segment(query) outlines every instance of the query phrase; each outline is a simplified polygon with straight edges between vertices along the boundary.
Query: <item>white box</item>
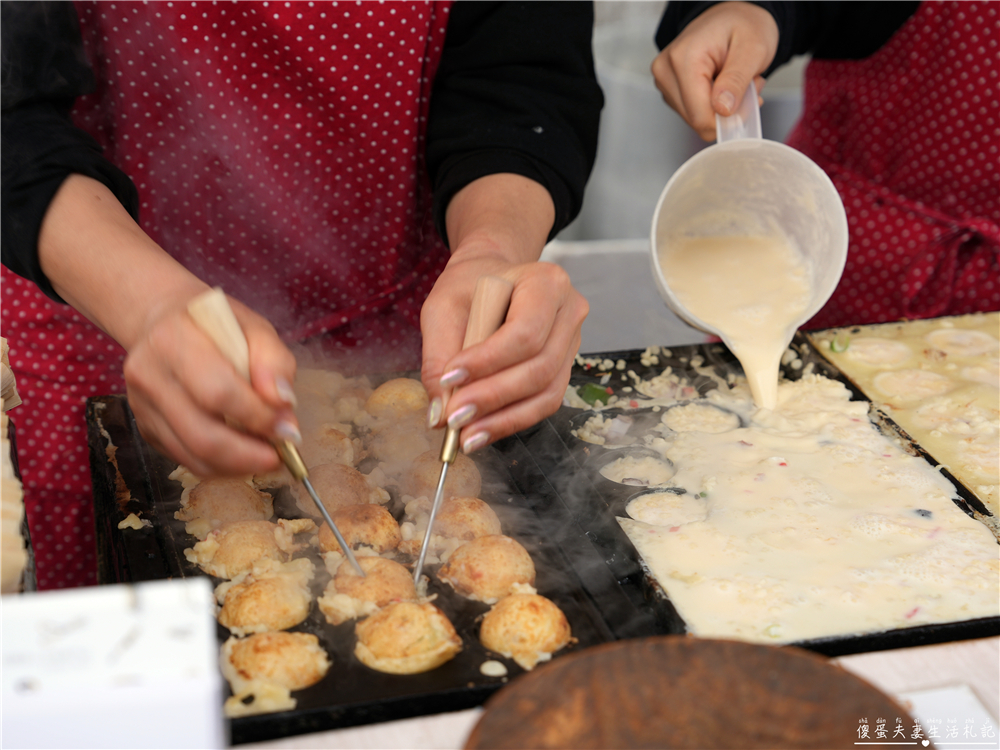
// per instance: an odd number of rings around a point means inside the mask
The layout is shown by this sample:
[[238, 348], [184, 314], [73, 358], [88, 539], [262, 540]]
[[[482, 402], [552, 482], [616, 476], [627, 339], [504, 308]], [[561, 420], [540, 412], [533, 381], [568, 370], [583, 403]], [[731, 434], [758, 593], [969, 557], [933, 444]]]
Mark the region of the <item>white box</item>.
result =
[[2, 597], [2, 747], [37, 748], [222, 748], [228, 744], [222, 711], [223, 683], [218, 667], [218, 647], [211, 586], [206, 577], [82, 588]]

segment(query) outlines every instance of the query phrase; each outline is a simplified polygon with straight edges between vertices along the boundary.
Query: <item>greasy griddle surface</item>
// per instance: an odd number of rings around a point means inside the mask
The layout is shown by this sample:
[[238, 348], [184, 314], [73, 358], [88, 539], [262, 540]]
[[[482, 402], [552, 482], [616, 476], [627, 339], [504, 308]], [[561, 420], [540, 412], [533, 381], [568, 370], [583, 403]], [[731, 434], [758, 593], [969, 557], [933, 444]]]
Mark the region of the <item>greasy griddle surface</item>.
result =
[[[686, 626], [659, 582], [651, 575], [615, 517], [627, 517], [625, 507], [630, 499], [649, 488], [622, 485], [604, 478], [598, 471], [607, 461], [619, 454], [619, 450], [589, 443], [571, 435], [594, 412], [564, 406], [543, 425], [520, 434], [530, 452], [544, 464], [568, 513], [584, 530], [623, 591], [636, 608], [647, 613], [655, 620], [658, 633], [685, 634]], [[688, 380], [702, 396], [716, 387], [714, 380], [696, 371], [691, 360], [697, 357], [701, 368], [709, 367], [720, 376], [742, 372], [737, 360], [722, 343], [669, 347], [669, 356], [660, 355], [657, 364], [642, 365], [643, 352], [638, 350], [588, 355], [585, 360], [625, 360], [625, 371], [612, 369], [607, 386], [622, 396], [621, 387], [633, 384], [620, 376], [631, 370], [645, 380], [658, 375], [668, 366]], [[855, 636], [831, 637], [794, 644], [830, 656], [913, 646], [1000, 634], [1000, 616], [967, 621], [923, 626]], [[872, 406], [858, 388], [823, 357], [799, 333], [792, 344], [802, 363], [802, 367], [782, 366], [783, 377], [796, 381], [811, 363], [811, 371], [845, 384], [853, 399], [868, 402], [872, 421], [883, 433], [894, 438], [909, 454], [927, 458], [927, 453], [886, 415]], [[976, 497], [945, 471], [941, 472], [955, 484], [954, 503], [969, 516], [987, 512]], [[601, 383], [606, 373], [575, 365], [570, 384]], [[657, 423], [661, 414], [642, 409], [642, 397], [635, 397], [639, 410], [628, 410], [641, 422], [645, 415]]]
[[[292, 695], [298, 700], [295, 710], [234, 719], [230, 722], [232, 742], [239, 743], [351, 725], [461, 709], [477, 705], [522, 670], [513, 662], [487, 651], [478, 641], [479, 620], [490, 607], [461, 597], [435, 580], [436, 565], [427, 567], [432, 579], [429, 592], [439, 596], [434, 603], [447, 614], [463, 641], [464, 651], [442, 667], [420, 675], [387, 675], [366, 668], [354, 656], [354, 622], [330, 626], [314, 602], [309, 619], [291, 630], [315, 634], [332, 658], [332, 666], [323, 681]], [[181, 485], [167, 476], [177, 466], [151, 449], [140, 437], [123, 397], [92, 399], [88, 406], [102, 582], [131, 581], [206, 575], [185, 559], [183, 551], [197, 542], [172, 515], [180, 507]], [[519, 442], [511, 440], [476, 454], [475, 459], [484, 480], [481, 496], [496, 510], [505, 533], [523, 544], [535, 562], [538, 592], [554, 601], [566, 614], [577, 642], [560, 653], [569, 653], [611, 640], [615, 637], [558, 544], [558, 539], [583, 534], [570, 523], [554, 528], [545, 518], [549, 508], [559, 509], [541, 481], [536, 489], [517, 487], [510, 470], [526, 460]], [[275, 490], [275, 517], [300, 516], [287, 490]], [[153, 528], [117, 530], [117, 523], [131, 511], [153, 521]], [[479, 666], [488, 659], [501, 659], [509, 669], [509, 678], [486, 677]], [[106, 439], [101, 433], [102, 426], [112, 440], [121, 481], [105, 455]], [[328, 577], [319, 560], [313, 585], [315, 595], [321, 594]], [[392, 488], [393, 499], [388, 507], [398, 515], [403, 510]], [[219, 644], [229, 636], [228, 629], [218, 626]]]

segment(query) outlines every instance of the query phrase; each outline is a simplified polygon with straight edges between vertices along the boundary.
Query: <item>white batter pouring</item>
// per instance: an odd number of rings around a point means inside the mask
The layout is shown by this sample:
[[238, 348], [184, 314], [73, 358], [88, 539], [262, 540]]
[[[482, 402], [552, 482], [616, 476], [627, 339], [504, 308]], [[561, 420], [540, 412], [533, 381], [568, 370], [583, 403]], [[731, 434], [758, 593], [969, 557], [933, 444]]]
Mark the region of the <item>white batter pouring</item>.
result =
[[743, 367], [756, 404], [765, 409], [775, 409], [780, 361], [798, 321], [810, 302], [811, 292], [808, 270], [802, 257], [780, 236], [704, 236], [677, 238], [661, 245], [659, 261], [666, 281], [680, 303], [689, 311], [724, 334], [723, 338]]

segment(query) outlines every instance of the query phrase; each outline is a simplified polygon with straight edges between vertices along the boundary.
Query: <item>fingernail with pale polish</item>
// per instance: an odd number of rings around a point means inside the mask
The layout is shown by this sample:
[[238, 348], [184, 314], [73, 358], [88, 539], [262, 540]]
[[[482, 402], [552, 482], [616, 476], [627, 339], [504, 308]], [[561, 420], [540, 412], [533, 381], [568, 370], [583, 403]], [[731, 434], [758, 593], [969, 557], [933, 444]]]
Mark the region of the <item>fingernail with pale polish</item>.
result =
[[274, 431], [277, 436], [283, 439], [288, 440], [299, 446], [302, 441], [301, 433], [294, 423], [284, 420], [279, 420], [275, 425]]
[[468, 371], [464, 368], [456, 368], [444, 374], [440, 380], [440, 385], [443, 387], [454, 387], [463, 384], [468, 379], [469, 375]]
[[297, 405], [297, 399], [291, 384], [285, 379], [279, 376], [275, 381], [275, 386], [279, 397], [285, 402], [294, 407]]
[[490, 436], [488, 432], [482, 431], [476, 433], [463, 442], [463, 451], [465, 454], [469, 454], [478, 450], [486, 445], [490, 441]]
[[435, 397], [430, 403], [427, 416], [427, 425], [428, 429], [432, 429], [436, 427], [440, 421], [443, 410], [443, 403], [441, 398]]
[[476, 406], [471, 404], [462, 407], [452, 414], [448, 420], [448, 426], [454, 429], [458, 429], [470, 423], [474, 418], [477, 412]]
[[728, 91], [723, 91], [718, 98], [719, 103], [726, 109], [729, 114], [732, 114], [736, 105], [736, 100], [734, 95]]

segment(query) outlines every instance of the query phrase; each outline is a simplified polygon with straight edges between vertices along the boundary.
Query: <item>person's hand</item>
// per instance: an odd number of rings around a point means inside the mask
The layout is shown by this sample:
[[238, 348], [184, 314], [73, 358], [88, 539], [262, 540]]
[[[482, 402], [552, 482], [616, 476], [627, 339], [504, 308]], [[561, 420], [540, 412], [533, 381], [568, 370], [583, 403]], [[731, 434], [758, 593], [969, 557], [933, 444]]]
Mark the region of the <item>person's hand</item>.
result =
[[220, 353], [214, 343], [198, 328], [184, 306], [170, 306], [130, 348], [124, 368], [128, 399], [143, 438], [161, 452], [177, 460], [198, 476], [248, 474], [276, 469], [280, 463], [274, 448], [260, 436], [299, 439], [297, 423], [293, 414], [291, 388], [295, 372], [295, 360], [268, 321], [230, 297], [230, 302], [249, 345], [251, 382], [246, 381]]
[[653, 61], [652, 70], [656, 84], [665, 101], [706, 141], [716, 140], [715, 113], [728, 117], [738, 106], [752, 80], [759, 95], [764, 85], [762, 74], [774, 59], [778, 43], [778, 27], [770, 13], [758, 6], [742, 2], [724, 2], [710, 8], [689, 23], [684, 29]]
[[[466, 454], [538, 422], [559, 409], [580, 343], [580, 327], [589, 309], [586, 300], [571, 285], [567, 274], [557, 265], [538, 262], [506, 266], [483, 258], [450, 263], [424, 305], [421, 318], [424, 340], [423, 381], [433, 401], [428, 423], [441, 424], [440, 416], [449, 416], [452, 426], [464, 426], [460, 442]], [[505, 323], [483, 343], [460, 351], [477, 278], [485, 274], [499, 275], [515, 284]], [[443, 403], [449, 387], [459, 387], [454, 396]]]
[[[565, 271], [556, 265], [536, 261], [552, 225], [554, 210], [546, 189], [524, 177], [502, 174], [476, 180], [456, 195], [448, 209], [448, 232], [456, 250], [421, 310], [421, 326], [424, 337], [422, 379], [432, 401], [427, 423], [462, 427], [461, 446], [466, 454], [542, 420], [559, 408], [580, 343], [580, 328], [589, 308], [585, 299], [573, 288]], [[461, 350], [476, 282], [483, 275], [498, 275], [514, 283], [511, 301], [504, 324], [481, 344]]]
[[[142, 231], [103, 183], [81, 175], [67, 177], [47, 210], [39, 236], [39, 261], [58, 295], [126, 348], [125, 376], [129, 400], [142, 436], [153, 446], [200, 476], [245, 474], [275, 470], [280, 462], [267, 438], [296, 436], [298, 428], [291, 406], [296, 361], [266, 320], [234, 300], [229, 300], [248, 340], [251, 383], [239, 375], [187, 313], [187, 303], [209, 287], [172, 258]], [[227, 418], [242, 426], [246, 432], [226, 424]]]

